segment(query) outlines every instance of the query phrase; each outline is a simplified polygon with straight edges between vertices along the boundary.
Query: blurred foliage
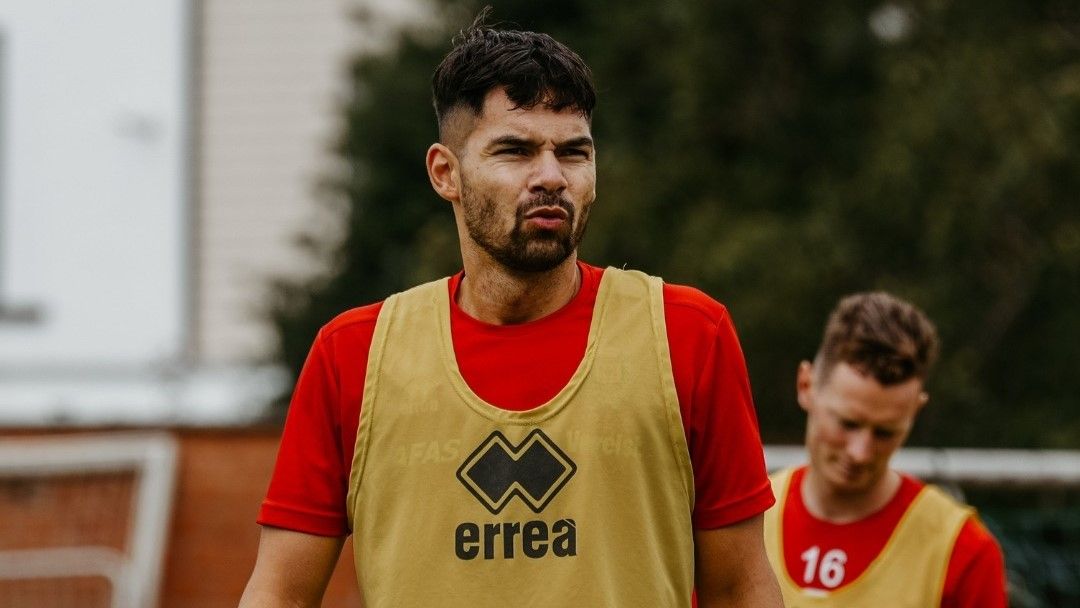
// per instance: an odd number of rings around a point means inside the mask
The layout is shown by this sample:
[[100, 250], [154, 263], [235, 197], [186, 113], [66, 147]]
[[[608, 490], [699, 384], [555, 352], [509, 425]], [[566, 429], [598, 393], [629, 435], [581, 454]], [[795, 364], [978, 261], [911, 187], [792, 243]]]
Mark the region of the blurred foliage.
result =
[[[636, 267], [674, 282], [695, 284], [731, 308], [750, 368], [763, 434], [768, 442], [800, 442], [804, 421], [793, 400], [794, 371], [799, 359], [813, 357], [826, 314], [842, 293], [883, 288], [915, 301], [936, 321], [943, 338], [943, 358], [930, 384], [933, 397], [914, 434], [915, 444], [1080, 448], [1080, 204], [1080, 7], [1072, 0], [956, 2], [932, 0], [901, 3], [825, 0], [818, 3], [681, 0], [643, 2], [511, 0], [493, 3], [497, 21], [550, 33], [577, 50], [593, 68], [601, 99], [593, 124], [598, 146], [599, 195], [581, 257], [594, 264]], [[460, 268], [450, 207], [430, 191], [423, 164], [426, 147], [437, 138], [428, 83], [454, 32], [468, 24], [479, 4], [441, 1], [431, 7], [438, 25], [404, 31], [392, 50], [355, 59], [348, 125], [337, 149], [352, 171], [330, 185], [333, 201], [345, 201], [346, 237], [330, 254], [332, 270], [312, 281], [279, 283], [273, 315], [287, 366], [298, 372], [317, 328], [341, 311]], [[317, 234], [303, 239], [316, 251], [323, 246]]]
[[1034, 488], [969, 488], [965, 497], [968, 503], [978, 507], [980, 517], [999, 541], [1005, 555], [1011, 608], [1053, 608], [1067, 606], [1080, 606], [1080, 487], [1060, 487]]

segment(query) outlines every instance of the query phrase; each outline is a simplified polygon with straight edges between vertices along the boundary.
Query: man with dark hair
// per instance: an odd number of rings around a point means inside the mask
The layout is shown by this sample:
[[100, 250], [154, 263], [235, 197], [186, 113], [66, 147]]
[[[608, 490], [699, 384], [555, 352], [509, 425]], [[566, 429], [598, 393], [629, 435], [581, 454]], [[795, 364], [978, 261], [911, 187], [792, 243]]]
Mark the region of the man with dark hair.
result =
[[780, 607], [780, 597], [762, 543], [762, 514], [772, 503], [742, 354], [727, 309], [701, 292], [632, 271], [598, 268], [578, 261], [577, 252], [595, 195], [595, 146], [589, 129], [596, 96], [588, 68], [574, 52], [545, 34], [473, 26], [459, 37], [433, 77], [440, 140], [426, 152], [427, 172], [435, 192], [453, 206], [464, 271], [342, 314], [321, 329], [295, 390], [273, 478], [259, 517], [263, 530], [256, 564], [242, 606], [318, 606], [346, 534], [352, 533], [359, 584], [365, 607], [687, 607], [696, 586], [699, 606]]
[[855, 294], [842, 299], [829, 317], [815, 361], [803, 361], [797, 370], [797, 401], [807, 413], [806, 445], [810, 464], [773, 475], [773, 484], [779, 503], [766, 514], [766, 546], [789, 608], [887, 606], [891, 608], [1005, 608], [1006, 602], [1003, 558], [1000, 548], [969, 507], [961, 505], [936, 488], [889, 468], [889, 461], [908, 436], [918, 411], [929, 401], [923, 385], [939, 351], [936, 329], [921, 310], [885, 292]]

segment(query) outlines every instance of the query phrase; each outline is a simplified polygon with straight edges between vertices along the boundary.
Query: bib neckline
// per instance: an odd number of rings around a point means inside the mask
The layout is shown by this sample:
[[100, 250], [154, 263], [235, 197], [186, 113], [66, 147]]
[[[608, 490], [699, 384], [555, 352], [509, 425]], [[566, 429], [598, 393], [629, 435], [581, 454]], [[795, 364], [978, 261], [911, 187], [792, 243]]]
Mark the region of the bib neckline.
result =
[[576, 369], [562, 389], [548, 401], [531, 409], [518, 411], [503, 409], [485, 400], [475, 393], [465, 380], [460, 370], [454, 349], [451, 328], [451, 308], [449, 283], [445, 284], [438, 291], [437, 301], [440, 356], [451, 385], [468, 407], [478, 414], [495, 422], [517, 425], [533, 425], [544, 421], [554, 416], [565, 407], [582, 385], [591, 368], [599, 338], [600, 330], [609, 297], [612, 272], [604, 271], [600, 279], [584, 353]]

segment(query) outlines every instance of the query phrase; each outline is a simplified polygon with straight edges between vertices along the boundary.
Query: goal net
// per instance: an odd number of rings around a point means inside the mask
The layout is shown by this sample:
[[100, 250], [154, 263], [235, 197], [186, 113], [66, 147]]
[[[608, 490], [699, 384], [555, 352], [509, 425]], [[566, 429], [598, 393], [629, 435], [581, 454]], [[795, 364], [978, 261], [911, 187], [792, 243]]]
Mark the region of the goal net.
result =
[[[1080, 451], [904, 448], [893, 459], [892, 466], [926, 481], [936, 483], [960, 499], [976, 507], [982, 520], [998, 539], [1004, 552], [1009, 583], [1010, 607], [1015, 608], [1057, 608], [1063, 606], [1080, 606]], [[804, 463], [806, 458], [803, 446], [767, 446], [766, 459], [770, 470]]]
[[156, 605], [174, 488], [176, 449], [174, 440], [165, 434], [111, 433], [104, 434], [2, 439], [0, 443], [0, 606], [16, 608], [149, 608]]

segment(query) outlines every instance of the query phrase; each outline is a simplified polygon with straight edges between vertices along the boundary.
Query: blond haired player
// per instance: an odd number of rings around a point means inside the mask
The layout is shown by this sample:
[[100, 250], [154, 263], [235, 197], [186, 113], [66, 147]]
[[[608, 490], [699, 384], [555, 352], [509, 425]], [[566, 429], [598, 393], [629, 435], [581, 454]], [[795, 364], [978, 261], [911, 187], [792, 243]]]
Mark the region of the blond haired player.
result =
[[806, 446], [810, 464], [773, 475], [778, 502], [766, 515], [766, 545], [788, 608], [828, 607], [949, 608], [1003, 608], [1006, 604], [1003, 558], [999, 546], [970, 508], [958, 503], [938, 489], [890, 468], [890, 459], [907, 438], [918, 413], [929, 399], [923, 384], [938, 352], [937, 331], [921, 310], [888, 293], [861, 293], [843, 298], [828, 319], [820, 348], [813, 362], [803, 361], [797, 370], [797, 401], [807, 414]]

